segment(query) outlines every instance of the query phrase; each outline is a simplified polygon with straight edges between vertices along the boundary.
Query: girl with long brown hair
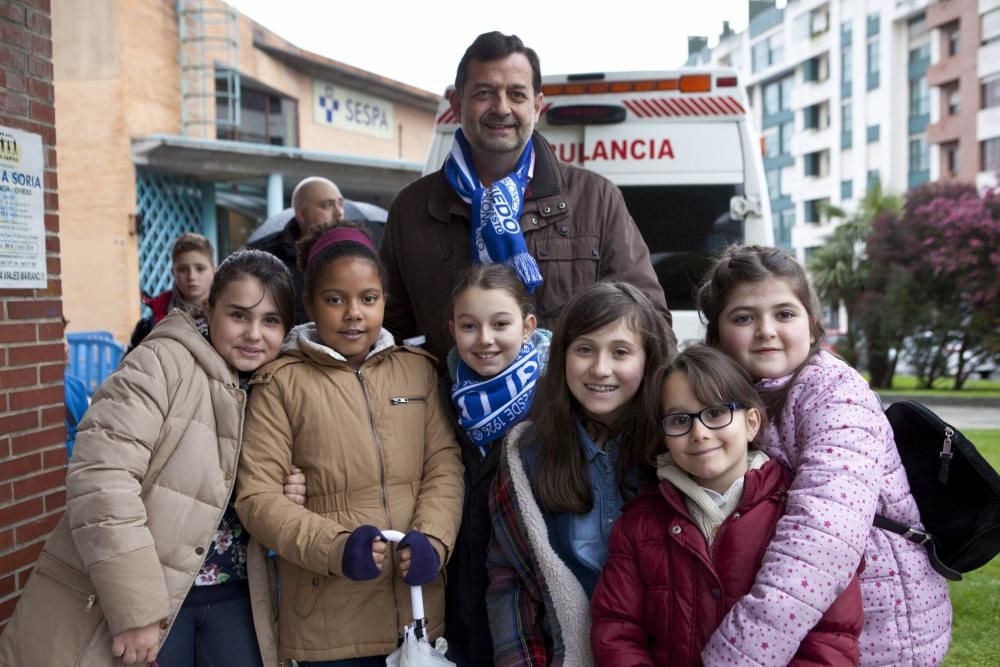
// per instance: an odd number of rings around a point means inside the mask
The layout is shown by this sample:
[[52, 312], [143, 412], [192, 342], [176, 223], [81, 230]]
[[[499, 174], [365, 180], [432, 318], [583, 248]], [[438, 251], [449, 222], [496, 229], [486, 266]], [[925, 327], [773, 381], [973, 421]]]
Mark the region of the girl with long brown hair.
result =
[[488, 561], [490, 580], [487, 601], [496, 665], [548, 665], [556, 659], [570, 665], [590, 662], [589, 599], [607, 556], [607, 539], [624, 503], [652, 472], [645, 455], [656, 436], [656, 426], [645, 418], [641, 389], [649, 384], [653, 372], [675, 352], [667, 324], [644, 295], [628, 283], [600, 282], [581, 291], [566, 305], [555, 328], [546, 375], [541, 380], [531, 419], [515, 427], [505, 440], [498, 477], [491, 499], [494, 534]]

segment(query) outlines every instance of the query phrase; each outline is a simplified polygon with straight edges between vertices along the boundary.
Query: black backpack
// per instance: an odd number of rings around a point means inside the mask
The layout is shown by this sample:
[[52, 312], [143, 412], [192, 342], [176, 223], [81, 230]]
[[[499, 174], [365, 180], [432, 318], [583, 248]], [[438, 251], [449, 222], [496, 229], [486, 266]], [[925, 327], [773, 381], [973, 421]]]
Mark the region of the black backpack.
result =
[[960, 581], [963, 573], [982, 567], [1000, 552], [1000, 477], [969, 440], [925, 406], [913, 400], [903, 400], [891, 404], [886, 412], [924, 527], [919, 530], [879, 515], [875, 516], [874, 525], [927, 548], [931, 564], [938, 573], [951, 580]]

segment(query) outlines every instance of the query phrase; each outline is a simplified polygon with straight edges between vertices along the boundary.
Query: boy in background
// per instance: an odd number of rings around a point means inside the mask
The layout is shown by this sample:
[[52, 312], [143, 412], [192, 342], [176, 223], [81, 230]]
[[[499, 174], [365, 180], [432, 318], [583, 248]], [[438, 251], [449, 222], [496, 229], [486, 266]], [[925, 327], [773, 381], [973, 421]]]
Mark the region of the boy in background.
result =
[[156, 324], [175, 308], [179, 308], [188, 312], [200, 311], [203, 303], [207, 298], [215, 272], [215, 253], [212, 244], [205, 236], [194, 233], [184, 233], [175, 239], [171, 251], [174, 286], [154, 297], [143, 295], [142, 302], [152, 310], [151, 315], [140, 319], [132, 332], [127, 353], [137, 346], [148, 334]]

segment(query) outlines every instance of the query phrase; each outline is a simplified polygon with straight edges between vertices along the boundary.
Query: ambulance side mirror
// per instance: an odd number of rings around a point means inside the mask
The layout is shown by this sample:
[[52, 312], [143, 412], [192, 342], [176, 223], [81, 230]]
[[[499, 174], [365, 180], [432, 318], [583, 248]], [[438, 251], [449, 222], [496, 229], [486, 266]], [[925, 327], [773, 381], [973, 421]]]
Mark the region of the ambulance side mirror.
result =
[[753, 197], [733, 196], [730, 201], [730, 214], [733, 219], [739, 220], [743, 220], [749, 215], [761, 215], [761, 204], [759, 198]]

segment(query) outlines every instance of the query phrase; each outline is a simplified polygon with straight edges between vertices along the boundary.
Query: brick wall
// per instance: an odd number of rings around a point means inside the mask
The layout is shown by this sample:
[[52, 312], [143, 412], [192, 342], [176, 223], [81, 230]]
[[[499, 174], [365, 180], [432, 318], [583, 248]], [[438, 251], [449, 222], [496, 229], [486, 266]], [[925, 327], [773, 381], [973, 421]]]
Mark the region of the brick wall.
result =
[[49, 0], [0, 0], [0, 125], [42, 135], [45, 164], [45, 217], [48, 282], [47, 289], [0, 289], [0, 629], [6, 623], [47, 536], [62, 515], [65, 502], [64, 482], [66, 461], [64, 417], [62, 300], [56, 166], [56, 147], [50, 8]]

